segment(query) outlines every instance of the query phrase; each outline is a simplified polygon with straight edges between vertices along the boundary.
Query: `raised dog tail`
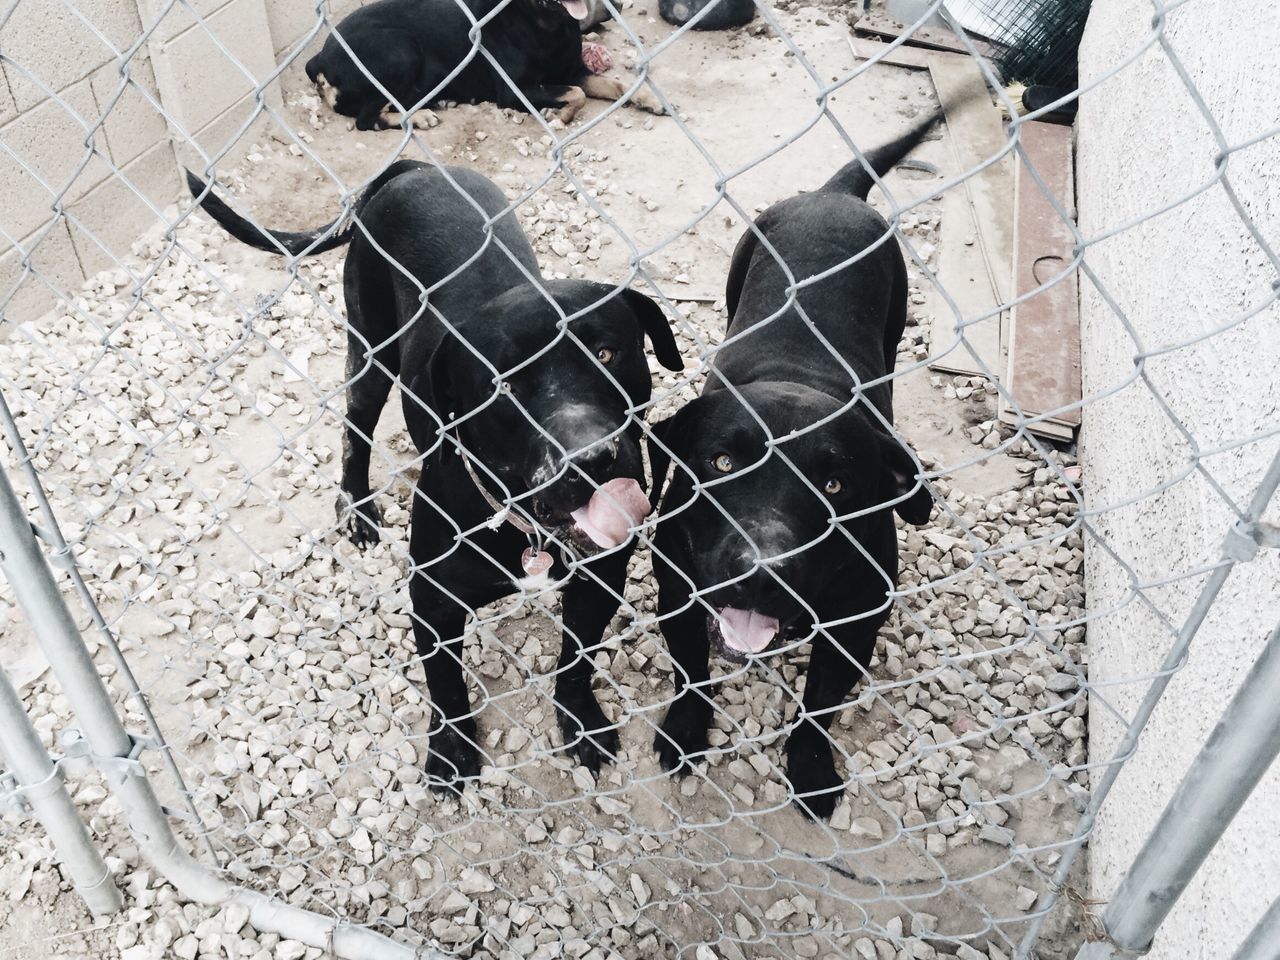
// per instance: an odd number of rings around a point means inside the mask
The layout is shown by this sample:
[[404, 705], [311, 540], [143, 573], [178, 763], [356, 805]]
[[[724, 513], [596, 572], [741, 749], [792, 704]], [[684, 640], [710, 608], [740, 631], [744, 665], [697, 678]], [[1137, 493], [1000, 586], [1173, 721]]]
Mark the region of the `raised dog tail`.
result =
[[420, 162], [402, 160], [392, 164], [370, 183], [356, 202], [351, 216], [345, 214], [325, 225], [309, 232], [295, 232], [271, 230], [242, 217], [212, 192], [210, 186], [190, 171], [186, 172], [188, 186], [192, 196], [198, 200], [202, 209], [208, 214], [233, 237], [251, 246], [268, 252], [293, 256], [318, 254], [347, 244], [354, 234], [357, 220], [371, 199], [386, 183], [410, 169], [424, 165]]
[[[864, 159], [878, 177], [882, 177], [905, 158], [925, 137], [930, 130], [944, 115], [943, 110], [938, 110], [926, 117], [905, 133], [889, 143], [865, 152]], [[855, 158], [834, 174], [822, 187], [820, 191], [845, 193], [866, 200], [875, 181], [861, 159]]]
[[354, 231], [354, 223], [349, 222], [339, 230], [341, 217], [311, 232], [294, 232], [270, 230], [242, 217], [212, 192], [211, 187], [191, 172], [187, 171], [187, 183], [193, 198], [197, 199], [202, 209], [233, 237], [253, 247], [273, 253], [295, 256], [303, 254], [316, 254], [342, 246], [350, 240]]

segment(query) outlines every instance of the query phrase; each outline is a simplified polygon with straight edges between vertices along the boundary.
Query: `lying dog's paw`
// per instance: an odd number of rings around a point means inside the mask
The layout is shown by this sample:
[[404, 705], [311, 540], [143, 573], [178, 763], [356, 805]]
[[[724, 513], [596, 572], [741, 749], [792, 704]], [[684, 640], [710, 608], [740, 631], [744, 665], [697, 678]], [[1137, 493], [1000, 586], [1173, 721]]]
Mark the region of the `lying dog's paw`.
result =
[[379, 528], [382, 523], [382, 515], [376, 504], [370, 498], [353, 505], [350, 497], [345, 492], [339, 494], [335, 506], [338, 521], [348, 539], [359, 548], [377, 543], [380, 538]]
[[460, 788], [459, 781], [478, 777], [480, 770], [480, 755], [475, 743], [475, 723], [473, 718], [453, 724], [447, 724], [440, 730], [432, 734], [429, 741], [426, 773], [429, 786], [433, 789], [442, 792], [455, 792]]
[[686, 694], [675, 701], [669, 709], [660, 729], [655, 736], [654, 745], [662, 768], [685, 776], [691, 771], [691, 763], [704, 754], [709, 745], [707, 732], [710, 721], [711, 706], [701, 696]]
[[557, 719], [564, 743], [581, 764], [595, 775], [603, 765], [614, 762], [620, 747], [618, 732], [611, 726], [590, 689], [569, 689], [556, 691]]
[[793, 801], [808, 818], [816, 820], [826, 820], [831, 817], [845, 789], [845, 783], [836, 770], [829, 748], [823, 747], [820, 752], [806, 751], [788, 751], [787, 774], [793, 793]]
[[667, 111], [657, 96], [649, 90], [643, 87], [638, 89], [631, 99], [631, 103], [640, 109], [658, 115], [666, 115]]

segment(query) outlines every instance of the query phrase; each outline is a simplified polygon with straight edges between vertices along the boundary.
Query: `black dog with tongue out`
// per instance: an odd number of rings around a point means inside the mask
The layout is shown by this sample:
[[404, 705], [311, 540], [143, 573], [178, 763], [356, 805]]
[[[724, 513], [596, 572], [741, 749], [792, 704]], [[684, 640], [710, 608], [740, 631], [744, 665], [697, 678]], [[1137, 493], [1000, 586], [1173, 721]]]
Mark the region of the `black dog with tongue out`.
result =
[[[591, 74], [583, 62], [580, 23], [590, 15], [586, 0], [378, 0], [351, 13], [338, 24], [319, 52], [304, 65], [307, 75], [336, 113], [354, 118], [358, 130], [379, 130], [402, 125], [401, 109], [411, 109], [426, 98], [467, 102], [492, 101], [503, 107], [527, 109], [516, 88], [534, 109], [559, 108], [561, 121], [568, 123], [588, 98], [618, 100], [629, 86], [619, 79]], [[643, 87], [630, 97], [632, 104], [654, 113], [664, 112], [659, 100]]]
[[[660, 485], [668, 454], [678, 462], [657, 523], [653, 553], [662, 628], [675, 664], [677, 694], [654, 741], [662, 765], [671, 771], [705, 751], [711, 714], [708, 661], [713, 638], [722, 654], [735, 659], [762, 657], [775, 639], [785, 635], [812, 642], [802, 708], [787, 743], [787, 773], [797, 801], [811, 816], [830, 817], [843, 787], [827, 735], [831, 721], [869, 662], [879, 628], [888, 616], [897, 575], [897, 543], [892, 511], [915, 525], [928, 521], [932, 502], [909, 453], [885, 426], [893, 423], [891, 374], [906, 318], [907, 276], [903, 257], [886, 221], [865, 202], [873, 179], [856, 159], [818, 190], [773, 204], [754, 224], [776, 255], [750, 230], [734, 251], [727, 282], [728, 331], [701, 396], [652, 429], [655, 486]], [[866, 157], [877, 174], [884, 174], [923, 138], [936, 116]]]
[[442, 788], [479, 773], [475, 710], [470, 705], [461, 649], [468, 614], [515, 591], [563, 580], [563, 638], [554, 691], [559, 724], [569, 749], [593, 772], [617, 753], [618, 741], [591, 690], [592, 654], [620, 605], [635, 527], [649, 514], [636, 413], [650, 398], [651, 381], [644, 340], [667, 369], [683, 368], [674, 336], [657, 304], [635, 291], [583, 280], [546, 280], [502, 190], [473, 170], [399, 160], [368, 187], [355, 206], [353, 222], [336, 221], [310, 233], [271, 232], [242, 218], [189, 173], [190, 191], [230, 235], [260, 249], [297, 256], [351, 244], [343, 271], [348, 333], [346, 424], [338, 518], [360, 546], [377, 540], [380, 517], [369, 482], [370, 440], [396, 378], [401, 382], [402, 412], [423, 464], [413, 500], [410, 539], [413, 629], [438, 723], [431, 735], [427, 773]]

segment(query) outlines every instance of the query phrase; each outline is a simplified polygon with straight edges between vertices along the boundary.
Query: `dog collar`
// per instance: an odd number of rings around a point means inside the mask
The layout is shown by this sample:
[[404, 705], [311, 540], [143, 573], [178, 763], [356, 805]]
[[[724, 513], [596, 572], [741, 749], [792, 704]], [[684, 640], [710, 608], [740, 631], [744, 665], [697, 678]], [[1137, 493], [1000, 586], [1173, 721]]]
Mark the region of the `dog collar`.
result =
[[533, 525], [517, 515], [510, 506], [502, 503], [490, 492], [476, 472], [467, 455], [459, 444], [457, 450], [467, 474], [488, 505], [495, 513], [488, 526], [495, 530], [505, 521], [527, 536], [537, 536], [540, 542], [541, 537]]

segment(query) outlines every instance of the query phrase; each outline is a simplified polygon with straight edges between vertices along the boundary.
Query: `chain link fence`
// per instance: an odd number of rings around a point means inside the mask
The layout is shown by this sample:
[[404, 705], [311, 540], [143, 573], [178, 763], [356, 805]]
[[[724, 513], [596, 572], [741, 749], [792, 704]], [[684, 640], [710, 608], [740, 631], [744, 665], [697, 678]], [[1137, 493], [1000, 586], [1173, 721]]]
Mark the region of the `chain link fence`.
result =
[[[7, 951], [93, 957], [762, 957], [955, 958], [1066, 957], [1108, 932], [1085, 872], [1086, 845], [1117, 776], [1230, 572], [1275, 539], [1262, 519], [1275, 486], [1275, 419], [1212, 438], [1194, 433], [1161, 358], [1275, 318], [1276, 287], [1256, 291], [1186, 341], [1146, 341], [1123, 294], [1090, 265], [1095, 248], [1210, 191], [1225, 195], [1270, 271], [1280, 264], [1228, 174], [1231, 157], [1278, 133], [1258, 123], [1228, 140], [1181, 64], [1160, 3], [1146, 41], [1080, 90], [1083, 103], [1136, 62], [1157, 59], [1179, 75], [1221, 152], [1202, 184], [1131, 221], [1089, 236], [1022, 143], [1027, 125], [979, 41], [960, 33], [957, 53], [1012, 115], [997, 150], [968, 163], [954, 99], [943, 124], [870, 197], [888, 227], [769, 292], [725, 284], [737, 238], [755, 235], [766, 271], [776, 237], [751, 224], [772, 204], [821, 184], [939, 109], [930, 73], [897, 63], [916, 48], [850, 49], [845, 7], [759, 6], [750, 26], [724, 34], [669, 27], [641, 2], [622, 6], [595, 38], [611, 52], [622, 98], [568, 116], [513, 106], [391, 103], [410, 118], [382, 132], [354, 130], [328, 107], [302, 67], [341, 18], [319, 2], [264, 74], [237, 51], [249, 4], [144, 4], [138, 35], [113, 36], [95, 3], [16, 0], [0, 11], [0, 34], [36, 5], [105, 48], [110, 69], [87, 106], [4, 46], [0, 58], [10, 87], [71, 118], [81, 145], [59, 180], [0, 129], [0, 148], [46, 209], [37, 230], [9, 232], [0, 379], [5, 440], [2, 743], [0, 858]], [[715, 449], [694, 463], [673, 426], [708, 383], [724, 392], [747, 336], [725, 336], [731, 313], [765, 297], [760, 354], [796, 349], [768, 328], [824, 332], [823, 282], [887, 263], [901, 244], [905, 332], [870, 381], [823, 335], [850, 399], [838, 409], [780, 429], [741, 382], [727, 388], [743, 405], [716, 439], [759, 425], [758, 463]], [[1086, 381], [1082, 399], [1024, 410], [1007, 377], [998, 329], [1039, 293], [1076, 285], [1123, 329], [1127, 372]], [[1017, 168], [1021, 191], [1040, 191], [1073, 249], [1028, 288], [991, 280], [991, 306], [976, 309], [957, 255], [973, 247], [998, 264], [1002, 241], [982, 221], [985, 177]], [[1154, 481], [1112, 482], [1095, 502], [1067, 424], [1138, 389], [1193, 452]], [[159, 190], [119, 164], [113, 118], [128, 108], [162, 119], [204, 197], [256, 227], [314, 235], [274, 256], [235, 242], [184, 192]], [[1234, 521], [1154, 571], [1127, 554], [1112, 518], [1135, 504], [1157, 525], [1162, 496], [1191, 477], [1221, 499]], [[912, 461], [906, 486], [867, 495], [864, 461], [818, 476], [797, 451], [853, 411]], [[731, 515], [729, 539], [749, 560], [680, 605], [681, 501], [648, 484], [666, 455], [677, 458], [669, 488], [710, 506], [689, 542]], [[198, 36], [249, 91], [244, 112], [199, 131], [147, 78], [213, 76], [207, 64], [171, 62], [184, 37]], [[1139, 610], [1162, 655], [1091, 677], [1089, 631]], [[94, 170], [146, 209], [147, 229], [125, 244], [77, 203], [76, 178]], [[791, 572], [807, 552], [860, 574], [844, 593], [872, 592], [874, 604], [819, 606]], [[822, 511], [822, 533], [798, 540], [804, 504], [769, 527], [755, 522], [799, 484]], [[930, 517], [898, 525], [886, 554], [870, 545], [879, 521], [924, 485]], [[671, 709], [707, 716], [707, 734], [671, 773]], [[515, 355], [469, 322], [473, 314], [552, 333]], [[109, 260], [78, 288], [49, 264], [64, 231], [81, 265]], [[404, 159], [425, 163], [395, 203], [376, 206], [389, 166]], [[745, 580], [792, 612], [778, 617], [724, 591]], [[400, 212], [432, 245], [427, 259], [387, 226]], [[416, 338], [426, 328], [467, 349], [438, 362]], [[808, 692], [830, 686], [857, 659], [853, 689], [824, 704]], [[1263, 469], [1222, 480], [1216, 458], [1239, 453]], [[858, 623], [877, 626], [874, 650], [846, 650]], [[698, 628], [722, 638], [700, 677]], [[799, 760], [787, 747], [818, 731], [822, 749]], [[524, 436], [546, 460], [520, 473]], [[744, 507], [716, 472], [756, 490]], [[50, 313], [25, 308], [32, 291], [57, 300]], [[1107, 597], [1086, 599], [1086, 559]], [[838, 784], [813, 775], [831, 750]], [[501, 300], [506, 277], [530, 298]], [[482, 43], [470, 55], [506, 71]], [[312, 252], [343, 235], [350, 248]]]

